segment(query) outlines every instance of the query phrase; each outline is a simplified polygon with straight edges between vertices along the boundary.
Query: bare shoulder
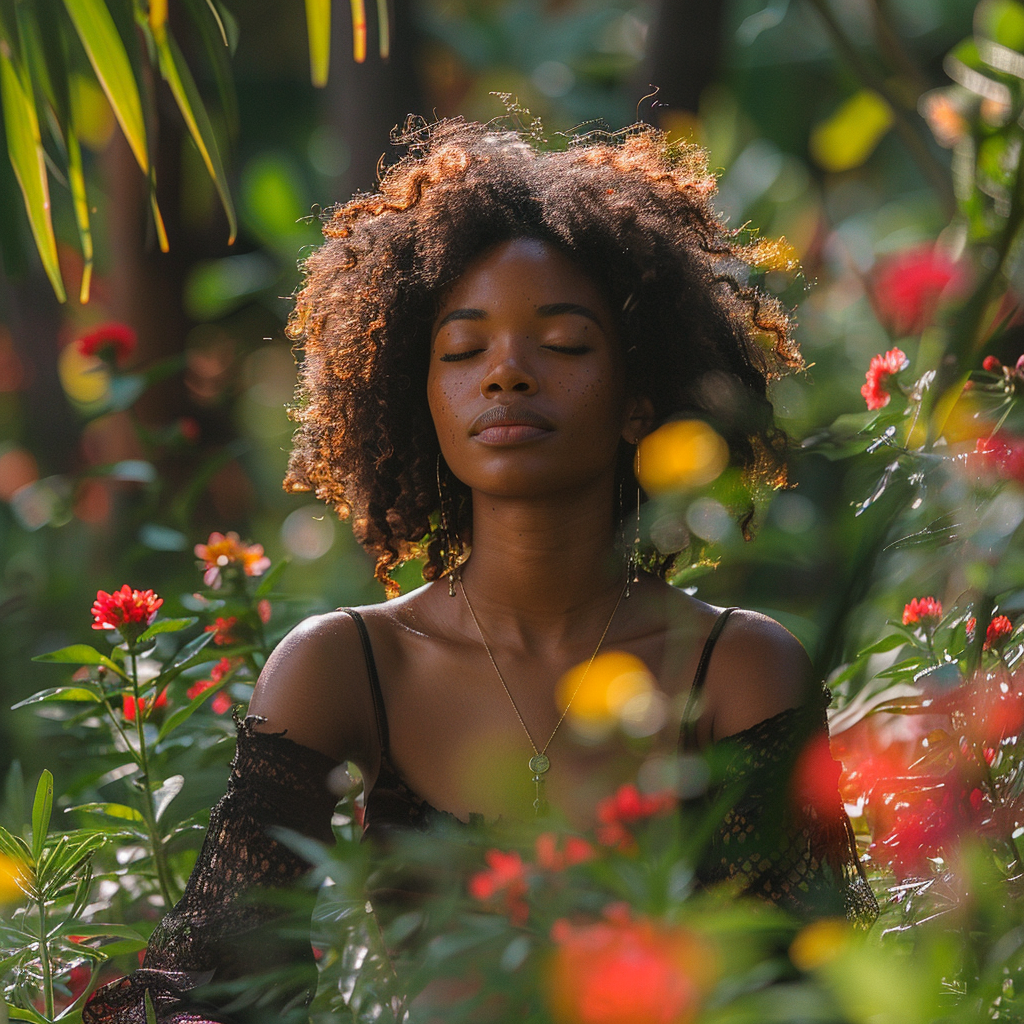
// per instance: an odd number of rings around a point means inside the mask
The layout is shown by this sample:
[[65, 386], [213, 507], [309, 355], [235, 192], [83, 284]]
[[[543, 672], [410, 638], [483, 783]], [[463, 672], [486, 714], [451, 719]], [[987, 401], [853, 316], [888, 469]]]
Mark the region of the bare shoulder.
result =
[[738, 609], [730, 615], [714, 648], [705, 679], [706, 706], [704, 716], [710, 718], [712, 736], [717, 739], [742, 731], [785, 710], [803, 705], [809, 697], [812, 684], [812, 667], [809, 657], [800, 642], [777, 621], [760, 613]]
[[268, 660], [256, 685], [248, 713], [267, 719], [262, 729], [275, 732], [285, 731], [290, 739], [341, 761], [350, 760], [362, 765], [375, 756], [375, 722], [367, 669], [360, 636], [355, 621], [345, 612], [336, 611], [308, 618], [295, 627], [277, 646]]

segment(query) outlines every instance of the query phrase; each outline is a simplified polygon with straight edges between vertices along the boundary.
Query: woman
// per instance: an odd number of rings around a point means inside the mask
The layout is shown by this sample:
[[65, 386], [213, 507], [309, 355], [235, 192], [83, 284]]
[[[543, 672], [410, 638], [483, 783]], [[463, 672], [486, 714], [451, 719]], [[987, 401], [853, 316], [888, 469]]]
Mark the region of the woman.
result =
[[[324, 245], [309, 257], [288, 334], [304, 345], [295, 446], [285, 487], [311, 491], [352, 519], [357, 538], [376, 559], [376, 576], [394, 593], [389, 573], [406, 558], [425, 553], [427, 586], [380, 605], [313, 617], [283, 640], [260, 676], [241, 735], [229, 793], [218, 807], [186, 895], [157, 931], [142, 971], [95, 999], [84, 1020], [137, 1020], [145, 987], [161, 1008], [199, 981], [237, 973], [252, 950], [244, 932], [263, 919], [238, 894], [297, 877], [305, 865], [264, 831], [280, 823], [329, 841], [332, 798], [324, 779], [337, 762], [354, 762], [364, 779], [366, 834], [379, 837], [395, 827], [426, 827], [435, 816], [521, 817], [550, 810], [579, 828], [592, 824], [596, 802], [635, 775], [645, 757], [732, 740], [742, 756], [729, 770], [738, 795], [700, 872], [708, 880], [740, 873], [749, 887], [797, 909], [827, 898], [854, 917], [874, 913], [844, 816], [799, 811], [779, 835], [766, 827], [771, 809], [788, 801], [786, 772], [811, 734], [823, 734], [823, 705], [802, 646], [777, 623], [757, 613], [713, 608], [664, 582], [673, 555], [622, 541], [643, 499], [632, 476], [637, 444], [671, 416], [702, 417], [727, 440], [732, 462], [754, 486], [784, 481], [783, 439], [773, 426], [766, 381], [801, 362], [780, 304], [740, 282], [754, 253], [720, 225], [710, 205], [715, 186], [701, 153], [640, 128], [613, 142], [584, 140], [561, 153], [540, 153], [516, 134], [458, 121], [407, 132], [408, 156], [387, 171], [376, 194], [358, 196], [326, 219]], [[667, 721], [642, 752], [615, 739], [583, 743], [564, 722], [574, 694], [558, 694], [558, 679], [611, 648], [643, 659], [669, 707], [687, 705], [684, 721]]]

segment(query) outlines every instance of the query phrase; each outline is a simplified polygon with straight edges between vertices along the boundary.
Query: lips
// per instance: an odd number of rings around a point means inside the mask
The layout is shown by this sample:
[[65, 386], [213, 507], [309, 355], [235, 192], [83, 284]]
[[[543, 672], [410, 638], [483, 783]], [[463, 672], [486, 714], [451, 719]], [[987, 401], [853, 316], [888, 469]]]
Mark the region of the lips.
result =
[[527, 407], [497, 405], [489, 408], [474, 420], [470, 429], [470, 434], [482, 442], [502, 444], [525, 441], [544, 436], [554, 430], [554, 425], [546, 418]]

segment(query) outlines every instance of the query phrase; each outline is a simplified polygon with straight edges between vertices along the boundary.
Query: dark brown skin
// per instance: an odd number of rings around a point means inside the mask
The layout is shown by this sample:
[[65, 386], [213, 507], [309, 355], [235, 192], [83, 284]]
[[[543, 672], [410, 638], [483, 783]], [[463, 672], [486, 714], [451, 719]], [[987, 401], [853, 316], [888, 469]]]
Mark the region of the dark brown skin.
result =
[[[624, 586], [625, 570], [614, 527], [616, 452], [620, 437], [633, 445], [652, 428], [650, 402], [626, 393], [621, 350], [610, 311], [594, 283], [565, 255], [540, 240], [520, 239], [500, 245], [482, 255], [446, 294], [434, 326], [427, 396], [444, 457], [451, 470], [473, 493], [473, 547], [460, 575], [498, 665], [537, 746], [543, 747], [560, 717], [555, 685], [566, 670], [589, 659]], [[436, 807], [466, 819], [471, 814], [526, 816], [534, 795], [527, 762], [533, 750], [488, 657], [461, 592], [452, 599], [445, 579], [392, 601], [362, 609], [371, 635], [388, 714], [392, 760], [412, 789]], [[278, 646], [260, 677], [249, 710], [297, 742], [358, 766], [369, 789], [377, 775], [380, 754], [367, 675], [356, 628], [346, 613], [334, 612], [304, 621]], [[737, 612], [729, 620], [710, 663], [697, 735], [703, 744], [730, 735], [802, 702], [812, 666], [798, 641], [775, 621], [753, 612]], [[602, 650], [622, 650], [642, 659], [677, 709], [685, 699], [707, 634], [719, 611], [653, 577], [645, 577], [619, 605]], [[592, 822], [595, 804], [622, 783], [633, 780], [644, 755], [674, 750], [680, 722], [672, 718], [643, 755], [614, 737], [597, 745], [584, 744], [564, 722], [548, 749], [547, 798], [571, 822], [582, 827]]]

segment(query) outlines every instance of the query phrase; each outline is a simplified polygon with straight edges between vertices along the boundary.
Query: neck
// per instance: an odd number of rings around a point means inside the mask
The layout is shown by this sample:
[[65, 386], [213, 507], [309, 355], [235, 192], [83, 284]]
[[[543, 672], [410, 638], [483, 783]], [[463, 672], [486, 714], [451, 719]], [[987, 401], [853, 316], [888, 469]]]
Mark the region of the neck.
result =
[[608, 513], [612, 502], [611, 486], [600, 486], [600, 494], [582, 492], [541, 499], [505, 499], [474, 493], [472, 554], [460, 573], [471, 601], [491, 626], [529, 646], [546, 641], [557, 644], [600, 610], [605, 611], [617, 598], [625, 582], [625, 565], [617, 546], [612, 518]]

